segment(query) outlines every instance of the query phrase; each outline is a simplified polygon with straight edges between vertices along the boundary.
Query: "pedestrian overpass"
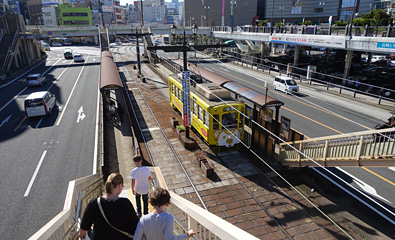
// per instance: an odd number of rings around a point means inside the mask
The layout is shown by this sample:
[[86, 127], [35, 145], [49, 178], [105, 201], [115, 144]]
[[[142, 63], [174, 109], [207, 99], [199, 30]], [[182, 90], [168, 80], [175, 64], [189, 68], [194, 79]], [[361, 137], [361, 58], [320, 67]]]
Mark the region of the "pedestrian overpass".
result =
[[304, 167], [308, 166], [315, 167], [321, 166], [330, 167], [363, 167], [384, 167], [395, 166], [395, 139], [394, 141], [395, 128], [389, 128], [380, 130], [371, 130], [331, 136], [321, 137], [280, 144], [280, 161], [283, 166], [296, 167]]

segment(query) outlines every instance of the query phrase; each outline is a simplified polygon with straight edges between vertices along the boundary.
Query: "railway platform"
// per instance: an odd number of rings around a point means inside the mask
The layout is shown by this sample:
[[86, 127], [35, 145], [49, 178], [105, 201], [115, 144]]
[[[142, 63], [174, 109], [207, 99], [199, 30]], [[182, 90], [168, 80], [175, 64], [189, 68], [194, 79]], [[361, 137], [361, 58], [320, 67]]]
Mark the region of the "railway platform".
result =
[[[195, 160], [195, 153], [185, 149], [179, 140], [177, 134], [170, 125], [170, 117], [176, 117], [182, 122], [180, 116], [176, 114], [170, 106], [165, 107], [167, 87], [160, 75], [167, 76], [172, 73], [159, 64], [152, 68], [142, 64], [142, 71], [146, 80], [145, 84], [137, 77], [137, 73], [129, 66], [120, 64], [119, 69], [126, 78], [130, 94], [138, 106], [138, 111], [142, 114], [138, 118], [152, 156], [151, 164], [160, 167], [167, 185], [170, 190], [236, 226], [261, 239], [348, 239], [357, 237], [348, 235], [343, 230], [326, 218], [294, 189], [283, 183], [273, 171], [256, 167], [240, 152], [221, 153], [218, 157], [191, 131], [190, 136], [197, 141], [200, 149], [205, 152], [214, 168], [216, 174], [209, 178], [204, 175]], [[129, 132], [131, 127], [127, 120], [119, 124], [106, 123], [104, 127], [112, 129], [110, 137], [115, 150], [111, 152], [113, 161], [111, 171], [119, 171], [125, 178], [125, 195], [134, 203], [131, 187], [130, 173], [135, 166], [132, 160], [134, 154], [132, 142]], [[148, 104], [162, 127], [163, 133], [159, 128], [146, 104]], [[111, 98], [116, 102], [120, 101], [124, 104], [121, 97], [112, 93]], [[175, 159], [169, 144], [173, 147], [182, 165]], [[167, 135], [169, 143], [164, 143], [163, 134]], [[311, 193], [309, 197], [319, 197], [318, 193]], [[115, 53], [113, 61], [121, 61]], [[196, 188], [202, 201], [196, 195], [193, 188]], [[185, 169], [190, 179], [186, 177], [181, 168]], [[194, 187], [189, 183], [193, 183]]]

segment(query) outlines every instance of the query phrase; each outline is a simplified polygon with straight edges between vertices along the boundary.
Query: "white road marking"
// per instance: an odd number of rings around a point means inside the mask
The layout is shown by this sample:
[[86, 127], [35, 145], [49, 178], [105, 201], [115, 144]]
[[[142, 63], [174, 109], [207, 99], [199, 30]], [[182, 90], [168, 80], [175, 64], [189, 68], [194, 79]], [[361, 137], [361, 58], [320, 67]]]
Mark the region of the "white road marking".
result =
[[362, 188], [362, 190], [372, 195], [388, 202], [388, 203], [392, 203], [391, 202], [381, 196], [377, 194], [377, 191], [373, 187], [359, 179], [349, 173], [338, 167], [336, 168], [341, 171], [345, 174], [352, 178], [355, 183]]
[[75, 83], [67, 100], [63, 108], [63, 110], [56, 125], [57, 126], [59, 125], [62, 118], [65, 112], [72, 95], [74, 91], [79, 80], [85, 66], [85, 64], [88, 60], [89, 56], [88, 57], [84, 63], [83, 67], [82, 67], [80, 72]]
[[5, 123], [7, 123], [8, 122], [12, 115], [13, 114], [9, 115], [6, 119], [4, 119], [0, 125], [1, 128]]
[[79, 121], [84, 119], [86, 115], [83, 113], [83, 108], [82, 105], [78, 111], [77, 123], [79, 123]]
[[395, 171], [395, 167], [390, 167], [387, 169], [394, 171]]
[[39, 170], [45, 156], [47, 152], [47, 150], [45, 150], [42, 155], [40, 160], [33, 175], [27, 188], [25, 192], [24, 197], [27, 197], [29, 194], [30, 190]]

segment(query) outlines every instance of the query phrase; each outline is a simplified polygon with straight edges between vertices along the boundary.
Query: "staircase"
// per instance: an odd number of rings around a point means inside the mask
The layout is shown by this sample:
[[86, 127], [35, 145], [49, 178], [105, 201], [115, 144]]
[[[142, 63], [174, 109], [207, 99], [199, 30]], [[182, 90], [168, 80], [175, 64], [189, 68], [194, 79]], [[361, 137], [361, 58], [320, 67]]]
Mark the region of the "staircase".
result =
[[8, 70], [8, 66], [13, 52], [15, 47], [18, 40], [18, 32], [17, 32], [12, 36], [7, 35], [2, 37], [0, 43], [0, 80], [5, 79], [7, 70]]

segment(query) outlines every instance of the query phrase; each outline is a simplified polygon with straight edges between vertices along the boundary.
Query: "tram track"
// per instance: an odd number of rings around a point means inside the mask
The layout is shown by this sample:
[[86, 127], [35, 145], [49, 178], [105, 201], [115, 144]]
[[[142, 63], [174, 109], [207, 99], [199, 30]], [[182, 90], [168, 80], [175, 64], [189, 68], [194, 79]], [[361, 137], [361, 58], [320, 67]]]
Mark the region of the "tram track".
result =
[[[128, 83], [133, 90], [134, 94], [138, 93], [140, 97], [134, 96], [135, 99], [139, 98], [144, 102], [144, 106], [138, 105], [138, 109], [146, 108], [153, 120], [155, 127], [152, 125], [144, 127], [140, 127], [141, 134], [145, 136], [146, 129], [152, 129], [157, 128], [161, 133], [163, 140], [167, 145], [171, 151], [173, 156], [173, 161], [178, 163], [179, 168], [181, 169], [187, 180], [182, 183], [188, 182], [193, 190], [193, 194], [199, 199], [199, 203], [202, 207], [211, 212], [216, 213], [205, 200], [205, 193], [201, 194], [199, 190], [199, 184], [194, 183], [195, 179], [183, 164], [183, 156], [179, 156], [176, 149], [173, 145], [178, 139], [174, 138], [174, 132], [169, 132], [161, 126], [170, 123], [164, 117], [164, 115], [174, 115], [175, 113], [172, 109], [168, 107], [169, 103], [165, 96], [157, 91], [157, 87], [154, 83], [143, 84], [136, 81], [135, 74], [125, 67], [127, 69], [122, 71], [129, 80]], [[250, 182], [245, 182], [245, 176], [237, 174], [231, 166], [228, 166], [227, 161], [223, 159], [221, 155], [211, 153], [217, 158], [216, 162], [226, 167], [229, 173], [243, 189], [244, 194], [248, 194], [258, 207], [264, 211], [271, 221], [279, 230], [282, 234], [282, 238], [293, 239], [293, 235], [289, 233], [289, 226], [285, 225], [283, 220], [278, 221], [278, 216], [273, 214], [273, 210], [267, 202], [261, 200], [262, 193], [254, 194], [254, 190]], [[284, 195], [289, 199], [294, 207], [305, 214], [310, 215], [290, 196], [265, 173], [255, 166], [257, 174], [266, 179], [278, 189]], [[149, 153], [152, 165], [157, 166], [154, 154], [149, 150], [151, 144], [148, 140], [145, 144]], [[118, 58], [122, 61], [136, 61], [130, 57], [127, 59], [123, 54], [119, 52], [119, 48], [117, 48], [118, 54], [114, 54], [114, 59]], [[142, 119], [137, 110], [135, 114], [137, 119]], [[145, 76], [150, 75], [142, 69]], [[235, 154], [235, 157], [239, 157], [240, 155]], [[183, 188], [189, 188], [184, 185]], [[190, 191], [186, 193], [192, 194]]]

